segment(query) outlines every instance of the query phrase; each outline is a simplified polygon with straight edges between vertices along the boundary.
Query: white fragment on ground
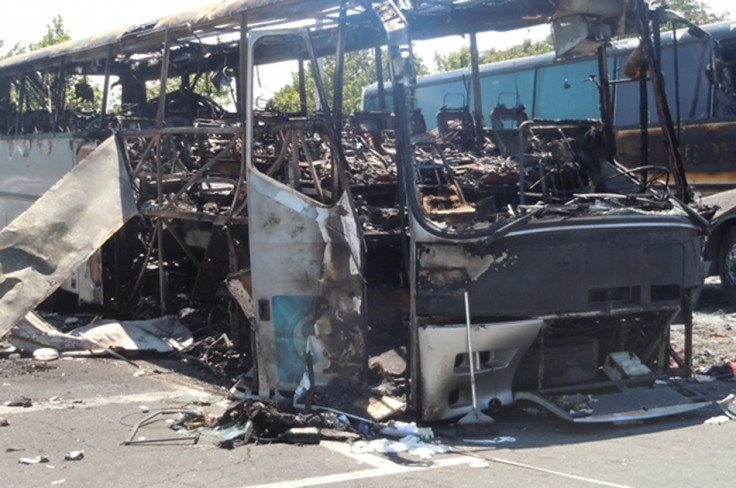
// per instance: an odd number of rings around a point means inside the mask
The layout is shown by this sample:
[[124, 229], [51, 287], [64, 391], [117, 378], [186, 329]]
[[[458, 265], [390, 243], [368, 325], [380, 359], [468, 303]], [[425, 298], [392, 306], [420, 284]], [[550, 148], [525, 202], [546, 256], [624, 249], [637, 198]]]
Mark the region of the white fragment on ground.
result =
[[219, 401], [223, 398], [200, 390], [192, 389], [188, 389], [186, 392], [171, 399], [173, 401], [177, 403], [183, 403], [195, 405], [205, 406], [217, 403]]
[[516, 438], [508, 436], [498, 436], [500, 437], [477, 439], [463, 439], [463, 442], [467, 443], [487, 445], [506, 443], [512, 443], [516, 442]]
[[393, 437], [398, 437], [415, 436], [425, 440], [434, 438], [433, 430], [429, 427], [419, 427], [413, 422], [409, 423], [400, 421], [391, 421], [379, 430], [380, 434]]
[[732, 419], [736, 419], [736, 394], [731, 393], [722, 399], [716, 402], [718, 406], [722, 409], [725, 415]]
[[720, 415], [720, 416], [711, 417], [704, 422], [705, 425], [721, 425], [727, 423], [731, 420], [728, 416], [724, 415]]
[[83, 459], [84, 459], [84, 452], [85, 451], [82, 450], [78, 451], [72, 451], [66, 454], [64, 459], [67, 461], [79, 461]]
[[58, 359], [60, 356], [58, 349], [47, 347], [42, 347], [33, 351], [33, 358], [39, 361], [52, 361]]
[[37, 464], [48, 463], [50, 459], [46, 456], [41, 455], [43, 456], [39, 456], [32, 458], [20, 458], [19, 461], [20, 464], [31, 465]]
[[426, 443], [416, 436], [411, 435], [404, 437], [397, 441], [388, 439], [378, 439], [370, 441], [361, 441], [354, 443], [351, 450], [355, 453], [396, 453], [405, 452], [412, 456], [422, 459], [430, 459], [435, 455], [449, 452], [449, 448], [445, 445], [432, 443]]
[[487, 461], [481, 460], [477, 460], [472, 462], [468, 466], [472, 468], [479, 469], [488, 468], [490, 465]]

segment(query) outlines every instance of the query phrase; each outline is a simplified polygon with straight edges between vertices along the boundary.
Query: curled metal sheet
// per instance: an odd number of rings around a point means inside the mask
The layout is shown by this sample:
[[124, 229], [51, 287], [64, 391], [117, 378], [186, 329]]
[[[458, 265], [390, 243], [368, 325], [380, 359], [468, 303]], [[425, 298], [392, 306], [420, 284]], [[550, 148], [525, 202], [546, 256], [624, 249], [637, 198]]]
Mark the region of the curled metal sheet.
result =
[[0, 338], [30, 310], [47, 297], [81, 264], [125, 223], [137, 210], [127, 171], [115, 139], [110, 137], [22, 214], [0, 232]]

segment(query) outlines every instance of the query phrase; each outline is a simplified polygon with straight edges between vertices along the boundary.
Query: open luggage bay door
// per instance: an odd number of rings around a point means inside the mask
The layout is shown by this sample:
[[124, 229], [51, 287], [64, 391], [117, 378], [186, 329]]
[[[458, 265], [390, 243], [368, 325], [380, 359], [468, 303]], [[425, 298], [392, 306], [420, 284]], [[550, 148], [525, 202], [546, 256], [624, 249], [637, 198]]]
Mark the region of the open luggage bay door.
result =
[[[364, 341], [364, 285], [362, 277], [362, 246], [358, 222], [347, 191], [337, 181], [338, 154], [325, 121], [317, 117], [291, 116], [263, 119], [254, 117], [253, 106], [248, 106], [248, 207], [254, 329], [260, 394], [267, 395], [270, 390], [294, 391], [306, 375], [313, 386], [326, 386], [334, 382], [343, 385], [353, 385], [361, 381], [366, 363]], [[292, 43], [307, 54], [308, 38], [299, 34], [254, 33], [249, 36], [249, 72], [253, 74], [253, 62], [260, 48], [282, 42]], [[315, 150], [315, 141], [329, 141], [330, 155]], [[253, 93], [253, 76], [248, 76], [249, 94]]]

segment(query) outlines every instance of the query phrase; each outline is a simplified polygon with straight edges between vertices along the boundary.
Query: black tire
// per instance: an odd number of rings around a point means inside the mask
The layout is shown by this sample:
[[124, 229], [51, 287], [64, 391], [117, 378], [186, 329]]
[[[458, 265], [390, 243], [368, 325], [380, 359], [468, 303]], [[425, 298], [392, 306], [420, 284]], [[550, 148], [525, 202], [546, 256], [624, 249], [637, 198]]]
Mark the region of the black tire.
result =
[[725, 233], [721, 241], [719, 248], [719, 268], [721, 280], [721, 288], [726, 297], [731, 305], [736, 306], [736, 228], [732, 228]]

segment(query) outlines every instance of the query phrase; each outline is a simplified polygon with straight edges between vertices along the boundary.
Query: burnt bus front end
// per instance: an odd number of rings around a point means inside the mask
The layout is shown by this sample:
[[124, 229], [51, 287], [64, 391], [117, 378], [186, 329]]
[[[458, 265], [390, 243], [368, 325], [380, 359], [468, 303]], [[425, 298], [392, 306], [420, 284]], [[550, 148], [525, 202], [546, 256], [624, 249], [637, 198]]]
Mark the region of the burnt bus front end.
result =
[[469, 296], [472, 347], [475, 355], [479, 407], [491, 409], [512, 403], [520, 392], [577, 391], [586, 385], [611, 382], [602, 369], [610, 354], [624, 352], [636, 355], [654, 376], [668, 371], [669, 328], [685, 297], [700, 285], [702, 230], [675, 201], [641, 202], [623, 211], [604, 196], [587, 198], [564, 209], [548, 209], [496, 237], [465, 240], [440, 239], [415, 226], [413, 244], [416, 350], [419, 385], [417, 393], [423, 419], [453, 418], [468, 411], [471, 402], [467, 335], [463, 293]]
[[[691, 308], [692, 294], [702, 282], [702, 248], [708, 225], [701, 217], [666, 191], [662, 174], [641, 178], [606, 158], [605, 127], [595, 120], [577, 121], [529, 121], [519, 130], [518, 153], [506, 154], [493, 143], [493, 134], [487, 132], [481, 157], [463, 149], [459, 138], [443, 141], [444, 147], [429, 148], [413, 138], [414, 163], [403, 173], [408, 184], [407, 199], [411, 215], [410, 238], [411, 264], [413, 404], [425, 420], [443, 420], [463, 415], [472, 408], [470, 364], [475, 364], [478, 407], [493, 409], [521, 400], [534, 401], [569, 421], [588, 422], [649, 418], [702, 407], [700, 403], [667, 387], [628, 391], [629, 385], [651, 386], [669, 372], [669, 327], [679, 311]], [[593, 390], [600, 394], [594, 398], [581, 393]], [[465, 310], [465, 292], [470, 306]]]
[[[650, 418], [696, 409], [705, 405], [665, 382], [673, 355], [669, 343], [669, 326], [681, 310], [688, 330], [692, 328], [692, 295], [703, 280], [702, 247], [709, 224], [683, 202], [689, 195], [676, 156], [670, 168], [647, 165], [629, 170], [616, 162], [610, 120], [610, 102], [606, 64], [599, 60], [601, 120], [526, 120], [506, 134], [482, 127], [482, 105], [476, 57], [473, 68], [474, 106], [452, 111], [444, 106], [437, 115], [437, 131], [427, 136], [411, 111], [415, 74], [410, 65], [400, 63], [407, 38], [395, 23], [387, 30], [392, 72], [397, 174], [403, 187], [408, 217], [408, 259], [410, 294], [410, 364], [409, 403], [426, 422], [456, 418], [476, 408], [493, 410], [520, 400], [535, 402], [561, 417], [576, 422], [604, 422]], [[555, 43], [559, 56], [594, 50], [603, 43], [600, 39], [565, 31], [564, 27], [581, 21], [581, 27], [619, 32], [628, 9], [622, 2], [605, 2], [615, 9], [588, 17], [575, 15], [579, 6], [560, 6], [556, 14]], [[648, 40], [646, 5], [638, 4], [635, 10], [642, 39]], [[662, 87], [660, 77], [652, 76], [655, 92]], [[657, 96], [658, 109], [667, 104], [665, 96]], [[672, 178], [679, 198], [675, 198], [668, 185]], [[471, 52], [477, 41], [471, 33]]]

